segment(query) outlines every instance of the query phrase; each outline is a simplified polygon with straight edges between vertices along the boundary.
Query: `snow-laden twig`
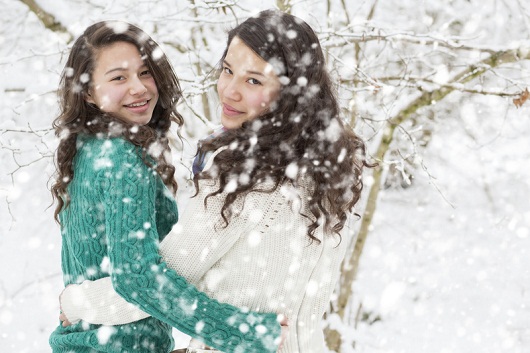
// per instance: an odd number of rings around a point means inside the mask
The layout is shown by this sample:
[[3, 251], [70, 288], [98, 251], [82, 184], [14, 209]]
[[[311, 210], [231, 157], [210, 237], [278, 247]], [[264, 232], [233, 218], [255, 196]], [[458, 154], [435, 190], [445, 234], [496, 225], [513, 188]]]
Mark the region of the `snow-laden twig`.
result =
[[0, 128], [0, 133], [14, 132], [15, 133], [28, 133], [37, 134], [39, 137], [38, 133], [45, 133], [45, 134], [53, 131], [53, 128], [41, 128], [35, 129], [31, 128], [28, 123], [28, 128]]
[[373, 41], [382, 42], [406, 42], [423, 46], [443, 46], [449, 48], [470, 51], [478, 51], [491, 54], [503, 49], [490, 47], [492, 46], [464, 44], [464, 42], [468, 42], [478, 38], [474, 37], [464, 37], [456, 36], [448, 37], [434, 33], [416, 33], [409, 31], [398, 31], [386, 33], [383, 29], [377, 29], [356, 33], [342, 29], [343, 30], [333, 30], [324, 30], [320, 32], [320, 37], [322, 41], [326, 42], [326, 47], [337, 45], [342, 45], [337, 41], [341, 39], [346, 39], [351, 42], [360, 43]]

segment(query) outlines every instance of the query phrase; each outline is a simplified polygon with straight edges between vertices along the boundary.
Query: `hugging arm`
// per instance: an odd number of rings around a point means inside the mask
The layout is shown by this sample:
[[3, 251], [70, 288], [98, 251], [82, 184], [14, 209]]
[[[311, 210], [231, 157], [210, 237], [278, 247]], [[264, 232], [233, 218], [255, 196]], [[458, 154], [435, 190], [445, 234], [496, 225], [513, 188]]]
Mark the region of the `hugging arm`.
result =
[[[277, 350], [280, 328], [276, 314], [249, 312], [210, 298], [203, 293], [172, 269], [197, 260], [185, 255], [172, 259], [172, 263], [165, 263], [159, 253], [154, 195], [156, 182], [153, 174], [136, 154], [127, 154], [132, 176], [124, 177], [120, 170], [111, 170], [106, 172], [103, 179], [105, 212], [110, 215], [106, 224], [111, 268], [111, 278], [85, 283], [80, 286], [69, 286], [62, 294], [62, 308], [71, 323], [78, 318], [105, 324], [118, 324], [144, 318], [146, 313], [169, 324], [184, 333], [205, 343], [228, 353], [240, 349], [246, 352], [273, 352]], [[165, 239], [168, 245], [162, 245], [163, 252], [179, 253], [182, 249], [179, 245], [176, 235], [170, 234]], [[226, 237], [221, 245], [213, 241], [219, 254], [228, 249], [234, 241]], [[143, 313], [126, 303], [113, 292], [112, 288], [128, 302], [142, 309]], [[190, 279], [195, 279], [201, 270], [195, 267]], [[80, 299], [81, 305], [76, 305], [76, 297]], [[204, 269], [211, 265], [204, 262]], [[113, 317], [120, 322], [112, 322]], [[180, 266], [173, 263], [181, 261]], [[125, 314], [115, 315], [118, 311]], [[211, 256], [208, 261], [215, 261]]]

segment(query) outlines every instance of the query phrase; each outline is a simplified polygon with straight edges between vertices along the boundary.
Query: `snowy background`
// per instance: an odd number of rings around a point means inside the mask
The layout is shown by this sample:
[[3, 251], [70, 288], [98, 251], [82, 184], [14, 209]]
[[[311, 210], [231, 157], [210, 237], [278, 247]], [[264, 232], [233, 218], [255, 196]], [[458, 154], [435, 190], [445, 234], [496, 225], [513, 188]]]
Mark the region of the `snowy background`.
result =
[[[399, 164], [395, 156], [384, 161], [383, 166], [398, 165], [414, 176], [410, 185], [385, 188], [379, 195], [377, 207], [354, 286], [350, 317], [338, 327], [344, 340], [342, 352], [385, 353], [469, 353], [530, 353], [530, 102], [517, 109], [512, 102], [513, 96], [454, 93], [419, 113], [429, 118], [405, 126], [403, 135], [415, 141], [417, 131], [429, 131], [428, 143], [406, 145], [407, 138], [399, 140], [405, 150], [414, 149], [413, 163]], [[58, 295], [62, 289], [59, 230], [53, 219], [49, 186], [54, 170], [51, 156], [57, 143], [50, 126], [57, 112], [55, 90], [69, 47], [68, 36], [48, 31], [21, 0], [0, 0], [0, 129], [0, 352], [51, 352], [46, 339], [58, 322]], [[234, 25], [234, 15], [242, 19], [255, 12], [275, 6], [275, 1], [168, 1], [38, 0], [39, 4], [75, 36], [94, 21], [115, 18], [137, 23], [161, 43], [173, 63], [186, 93], [184, 143], [175, 142], [174, 156], [181, 188], [179, 202], [184, 208], [189, 186], [186, 181], [196, 139], [205, 135], [219, 114], [211, 91], [212, 122], [204, 123], [194, 115], [205, 115], [198, 93], [210, 84], [204, 75], [217, 61], [224, 46], [224, 31]], [[480, 49], [521, 48], [522, 56], [528, 54], [530, 31], [530, 7], [525, 0], [335, 1], [328, 16], [321, 15], [325, 1], [290, 1], [293, 13], [308, 21], [320, 34], [324, 45], [333, 46], [331, 26], [345, 19], [340, 5], [345, 2], [351, 25], [347, 30], [358, 35], [373, 32], [403, 34], [427, 33], [441, 37], [463, 36], [467, 44]], [[344, 106], [356, 106], [356, 115], [367, 118], [357, 126], [371, 147], [377, 145], [377, 123], [389, 118], [415, 94], [407, 87], [381, 80], [377, 90], [366, 81], [355, 89], [341, 91], [341, 98], [355, 92], [355, 99], [344, 98]], [[331, 55], [334, 77], [344, 83], [355, 77], [379, 77], [396, 75], [394, 64], [420, 54], [401, 42], [387, 42], [384, 48], [374, 41], [373, 51], [366, 50], [362, 70], [354, 71], [347, 56]], [[475, 83], [470, 88], [517, 93], [530, 85], [529, 64], [512, 64]], [[432, 69], [434, 84], [446, 82], [455, 69], [481, 54], [470, 49], [465, 60], [446, 47], [444, 60], [432, 47], [422, 53], [421, 64]], [[175, 332], [180, 347], [186, 344], [185, 337]], [[392, 60], [379, 54], [392, 48]], [[206, 38], [208, 42], [196, 43], [193, 38]]]

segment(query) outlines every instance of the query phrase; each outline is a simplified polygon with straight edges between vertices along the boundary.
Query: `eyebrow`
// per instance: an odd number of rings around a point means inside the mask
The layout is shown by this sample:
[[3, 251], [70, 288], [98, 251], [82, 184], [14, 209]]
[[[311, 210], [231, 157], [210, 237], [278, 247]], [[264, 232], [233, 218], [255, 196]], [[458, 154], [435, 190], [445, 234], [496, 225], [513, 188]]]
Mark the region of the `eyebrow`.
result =
[[[257, 71], [248, 70], [246, 71], [249, 75], [250, 74], [258, 75], [264, 77], [266, 76], [261, 72]], [[224, 64], [229, 67], [231, 68], [232, 66], [225, 60], [223, 60]]]
[[[104, 75], [107, 75], [114, 72], [119, 71], [126, 71], [129, 69], [126, 67], [115, 67], [117, 68], [113, 68], [104, 73]], [[144, 68], [148, 68], [149, 67], [145, 64], [139, 68], [140, 70]]]
[[117, 67], [119, 68], [114, 68], [107, 71], [107, 73], [106, 71], [104, 75], [107, 75], [116, 71], [126, 71], [126, 68]]

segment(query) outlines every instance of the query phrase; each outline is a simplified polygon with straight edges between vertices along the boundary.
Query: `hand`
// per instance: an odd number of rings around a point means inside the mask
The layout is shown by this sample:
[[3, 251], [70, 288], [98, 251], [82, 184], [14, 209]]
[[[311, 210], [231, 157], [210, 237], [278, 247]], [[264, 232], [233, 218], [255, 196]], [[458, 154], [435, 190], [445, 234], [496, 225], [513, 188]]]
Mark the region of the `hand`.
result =
[[278, 320], [281, 326], [281, 336], [279, 337], [280, 341], [278, 348], [279, 352], [282, 348], [284, 343], [287, 337], [289, 328], [288, 325], [288, 320], [286, 316], [282, 314], [278, 314]]
[[63, 327], [67, 327], [73, 324], [67, 319], [67, 318], [65, 314], [61, 311], [59, 316], [59, 320], [60, 320]]

